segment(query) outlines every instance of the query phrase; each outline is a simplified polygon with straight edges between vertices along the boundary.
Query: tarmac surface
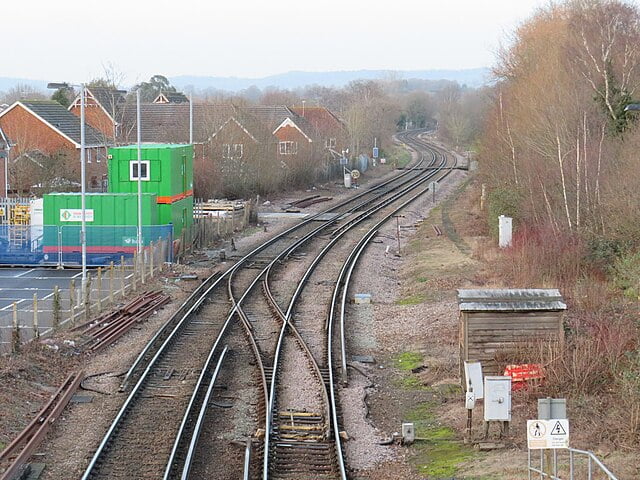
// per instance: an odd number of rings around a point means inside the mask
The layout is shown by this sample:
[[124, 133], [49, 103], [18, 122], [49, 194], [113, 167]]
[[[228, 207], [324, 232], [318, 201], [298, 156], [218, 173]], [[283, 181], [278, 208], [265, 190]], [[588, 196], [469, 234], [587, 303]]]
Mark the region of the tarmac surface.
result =
[[[25, 308], [25, 303], [30, 305], [33, 301], [33, 294], [37, 294], [39, 300], [47, 300], [52, 297], [56, 284], [61, 290], [68, 290], [72, 278], [80, 278], [82, 274], [79, 269], [60, 269], [36, 267], [38, 268], [0, 268], [0, 311], [12, 310], [13, 302], [17, 303], [19, 309]], [[76, 284], [79, 288], [81, 283], [77, 279]]]

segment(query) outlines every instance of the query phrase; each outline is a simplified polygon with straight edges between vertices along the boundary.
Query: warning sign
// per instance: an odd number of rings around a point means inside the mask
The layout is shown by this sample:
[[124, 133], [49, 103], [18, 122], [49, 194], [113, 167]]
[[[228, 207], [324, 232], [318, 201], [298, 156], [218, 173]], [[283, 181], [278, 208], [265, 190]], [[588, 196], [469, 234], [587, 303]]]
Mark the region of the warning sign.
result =
[[569, 447], [569, 422], [565, 419], [555, 419], [551, 420], [527, 420], [527, 437], [529, 449], [557, 449]]

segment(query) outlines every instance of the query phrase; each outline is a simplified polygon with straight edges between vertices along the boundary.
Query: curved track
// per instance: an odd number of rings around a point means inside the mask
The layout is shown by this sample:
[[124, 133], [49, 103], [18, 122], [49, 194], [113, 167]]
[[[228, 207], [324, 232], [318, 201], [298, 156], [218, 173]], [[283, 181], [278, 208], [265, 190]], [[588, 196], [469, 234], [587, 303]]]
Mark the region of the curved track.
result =
[[[447, 169], [446, 157], [434, 149], [427, 150], [414, 131], [399, 136], [402, 141], [423, 154], [413, 167], [392, 179], [374, 186], [290, 228], [252, 251], [223, 273], [208, 278], [148, 344], [128, 373], [121, 389], [130, 393], [81, 478], [189, 478], [192, 461], [197, 454], [198, 440], [215, 382], [229, 355], [226, 345], [234, 326], [240, 325], [251, 354], [258, 399], [256, 405], [256, 426], [264, 425], [264, 442], [253, 448], [247, 442], [245, 478], [249, 478], [257, 463], [262, 463], [262, 478], [347, 478], [341, 450], [335, 394], [333, 356], [337, 355], [344, 360], [344, 339], [338, 355], [333, 350], [335, 304], [331, 303], [326, 330], [324, 359], [317, 359], [292, 319], [299, 298], [313, 272], [324, 256], [358, 226], [377, 221], [355, 244], [361, 254], [374, 231], [397, 210], [425, 192], [425, 183]], [[287, 390], [286, 363], [290, 358], [298, 359], [298, 366], [306, 368], [316, 384], [317, 411], [278, 411], [278, 398]], [[301, 248], [320, 236], [327, 238], [324, 247], [316, 254], [292, 293], [285, 295], [288, 308], [283, 309], [273, 293], [270, 281], [274, 269], [283, 268]], [[342, 284], [346, 295], [345, 271], [350, 273], [358, 257], [350, 254], [339, 275], [336, 292]]]

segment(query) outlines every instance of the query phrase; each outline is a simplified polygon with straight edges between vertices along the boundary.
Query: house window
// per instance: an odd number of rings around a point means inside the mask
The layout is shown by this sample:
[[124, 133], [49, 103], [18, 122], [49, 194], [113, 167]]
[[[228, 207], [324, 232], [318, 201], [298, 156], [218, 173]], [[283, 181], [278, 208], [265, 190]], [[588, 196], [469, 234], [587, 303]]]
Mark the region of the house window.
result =
[[87, 163], [92, 163], [92, 149], [87, 149], [86, 152], [86, 157]]
[[[140, 180], [145, 181], [149, 181], [150, 179], [149, 165], [149, 161], [141, 161], [140, 163], [141, 171]], [[135, 160], [130, 162], [130, 181], [138, 181], [138, 162], [139, 161]]]
[[325, 142], [325, 147], [328, 148], [335, 149], [336, 147], [336, 138], [327, 138]]
[[242, 158], [243, 154], [243, 144], [222, 144], [222, 157], [225, 159], [234, 159], [232, 158], [238, 159]]
[[282, 155], [286, 155], [297, 154], [298, 150], [298, 142], [290, 141], [282, 141], [280, 142], [279, 143], [279, 153]]

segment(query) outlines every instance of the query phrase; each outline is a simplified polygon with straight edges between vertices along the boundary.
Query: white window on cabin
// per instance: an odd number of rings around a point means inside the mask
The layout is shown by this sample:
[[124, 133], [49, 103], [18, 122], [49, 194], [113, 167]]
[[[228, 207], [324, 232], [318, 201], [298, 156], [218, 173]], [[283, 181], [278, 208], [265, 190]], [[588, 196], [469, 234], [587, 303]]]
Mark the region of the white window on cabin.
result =
[[231, 157], [231, 148], [230, 144], [223, 144], [222, 147], [222, 158], [225, 159], [230, 159]]
[[243, 154], [243, 144], [234, 144], [233, 147], [233, 157], [238, 159], [242, 158]]
[[327, 138], [325, 142], [325, 147], [328, 148], [335, 149], [336, 147], [337, 141], [336, 143], [336, 138]]
[[282, 155], [288, 155], [297, 154], [298, 150], [298, 142], [292, 141], [282, 141], [280, 142], [279, 143], [279, 153]]
[[[145, 181], [150, 181], [150, 170], [149, 161], [140, 161], [140, 167], [141, 173], [140, 180]], [[138, 181], [138, 160], [134, 160], [130, 162], [130, 181]]]

